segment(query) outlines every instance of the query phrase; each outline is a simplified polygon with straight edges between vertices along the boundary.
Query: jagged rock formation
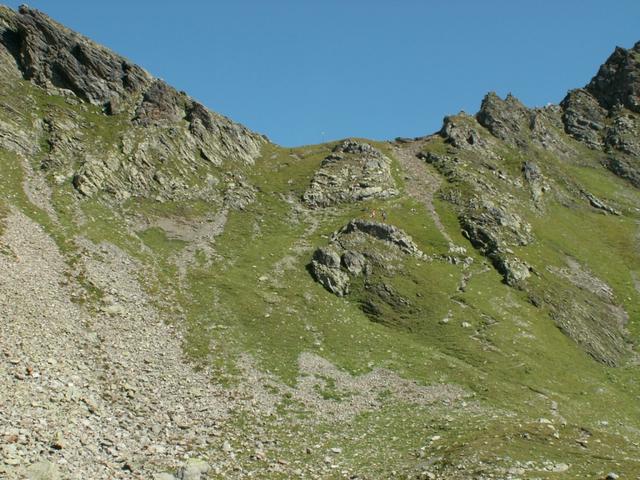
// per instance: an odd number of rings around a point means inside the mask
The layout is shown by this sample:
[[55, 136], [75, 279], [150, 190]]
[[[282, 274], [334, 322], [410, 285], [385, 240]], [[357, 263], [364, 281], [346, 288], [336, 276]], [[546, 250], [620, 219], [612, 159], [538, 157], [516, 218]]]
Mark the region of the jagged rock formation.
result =
[[331, 235], [330, 246], [319, 248], [315, 251], [310, 266], [311, 273], [327, 290], [339, 296], [343, 296], [349, 293], [349, 288], [352, 278], [362, 275], [367, 276], [371, 274], [372, 268], [376, 266], [388, 270], [393, 270], [397, 251], [419, 258], [425, 256], [406, 233], [394, 226], [382, 223], [358, 219], [354, 219], [342, 228]]
[[[493, 93], [487, 94], [476, 117], [463, 114], [446, 118], [439, 135], [450, 147], [446, 155], [427, 151], [418, 155], [447, 178], [452, 186], [444, 190], [443, 197], [456, 207], [462, 233], [478, 251], [488, 258], [507, 284], [528, 291], [538, 306], [546, 305], [559, 328], [578, 343], [593, 357], [605, 364], [619, 365], [628, 353], [625, 343], [625, 311], [611, 299], [588, 299], [575, 292], [573, 296], [566, 296], [548, 289], [536, 279], [530, 282], [532, 274], [539, 275], [535, 268], [514, 252], [537, 243], [535, 230], [524, 219], [532, 208], [544, 215], [546, 203], [553, 197], [563, 202], [583, 202], [593, 209], [606, 214], [621, 215], [620, 210], [563, 175], [553, 177], [544, 173], [548, 165], [545, 155], [555, 155], [568, 159], [577, 155], [577, 148], [559, 134], [561, 128], [590, 149], [601, 153], [597, 158], [598, 162], [636, 186], [640, 185], [637, 159], [640, 154], [638, 143], [637, 99], [640, 45], [636, 44], [631, 50], [617, 49], [586, 88], [570, 91], [559, 107], [549, 106], [542, 109], [529, 109], [510, 94], [504, 101]], [[530, 193], [528, 199], [521, 198], [518, 191], [526, 184]], [[510, 148], [517, 148], [519, 153], [511, 153]]]
[[567, 133], [593, 149], [601, 151], [605, 154], [602, 163], [614, 173], [627, 180], [635, 186], [640, 188], [640, 172], [634, 158], [640, 156], [640, 116], [640, 41], [630, 49], [617, 48], [601, 67], [596, 75], [585, 88], [571, 91], [561, 104], [564, 111], [563, 119]]
[[334, 148], [332, 153], [323, 160], [321, 167], [314, 176], [310, 186], [304, 194], [303, 199], [306, 204], [313, 207], [323, 207], [348, 202], [360, 201], [375, 198], [384, 199], [398, 194], [391, 171], [391, 160], [375, 148], [368, 144], [351, 140], [346, 140]]
[[25, 78], [44, 88], [70, 91], [84, 101], [113, 110], [114, 105], [126, 102], [133, 96], [143, 91], [152, 81], [152, 77], [141, 68], [135, 65], [55, 22], [41, 12], [21, 5], [17, 15], [5, 9], [3, 13], [2, 43], [14, 57]]
[[91, 124], [82, 113], [62, 118], [57, 114], [46, 117], [35, 143], [47, 142], [49, 151], [42, 164], [50, 173], [61, 180], [71, 177], [78, 192], [86, 196], [106, 191], [121, 200], [133, 195], [155, 196], [160, 199], [197, 198], [215, 199], [221, 196], [216, 186], [221, 180], [214, 170], [225, 162], [251, 164], [259, 154], [265, 139], [242, 126], [208, 110], [197, 102], [123, 58], [60, 25], [39, 11], [23, 6], [17, 13], [3, 7], [0, 11], [0, 49], [5, 60], [14, 63], [4, 66], [51, 93], [64, 95], [73, 103], [74, 97], [93, 105], [116, 118], [109, 121], [113, 137], [109, 143], [79, 148], [78, 137], [90, 141], [95, 134]]
[[605, 127], [605, 121], [607, 114], [606, 110], [600, 106], [596, 99], [583, 89], [577, 89], [569, 92], [561, 104], [563, 111], [563, 120], [566, 130], [577, 139], [583, 142], [592, 148], [600, 148], [604, 146], [603, 138], [603, 134]]
[[487, 94], [483, 100], [479, 111], [476, 116], [478, 123], [487, 129], [496, 137], [507, 142], [522, 146], [526, 144], [524, 138], [531, 128], [532, 116], [532, 112], [523, 105], [517, 98], [510, 94], [503, 100], [499, 98], [494, 92]]
[[[460, 225], [463, 234], [471, 243], [476, 248], [489, 258], [508, 284], [514, 286], [519, 285], [530, 276], [531, 267], [513, 255], [512, 247], [525, 246], [534, 241], [531, 226], [514, 210], [515, 204], [506, 197], [501, 197], [502, 204], [497, 204], [492, 198], [498, 198], [497, 190], [463, 167], [456, 159], [431, 153], [420, 155], [429, 163], [433, 165], [451, 181], [463, 182], [473, 193], [448, 198], [458, 207]], [[537, 168], [525, 163], [522, 173], [532, 186], [532, 190], [539, 200], [543, 188], [539, 183], [542, 175]], [[501, 171], [497, 170], [498, 178], [508, 179]]]

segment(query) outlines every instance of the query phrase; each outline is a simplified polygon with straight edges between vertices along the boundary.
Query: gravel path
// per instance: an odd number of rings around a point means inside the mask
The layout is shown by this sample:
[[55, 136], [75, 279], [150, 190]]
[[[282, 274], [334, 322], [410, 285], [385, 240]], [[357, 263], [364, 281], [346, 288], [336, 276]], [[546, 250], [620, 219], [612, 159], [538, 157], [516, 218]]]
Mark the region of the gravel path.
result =
[[410, 143], [393, 146], [393, 151], [396, 158], [399, 162], [405, 174], [405, 189], [408, 194], [423, 204], [424, 204], [439, 231], [449, 243], [454, 243], [442, 223], [433, 203], [433, 196], [438, 190], [442, 181], [440, 177], [434, 174], [428, 169], [423, 160], [419, 159], [417, 155], [421, 150], [424, 144], [424, 141], [415, 141]]

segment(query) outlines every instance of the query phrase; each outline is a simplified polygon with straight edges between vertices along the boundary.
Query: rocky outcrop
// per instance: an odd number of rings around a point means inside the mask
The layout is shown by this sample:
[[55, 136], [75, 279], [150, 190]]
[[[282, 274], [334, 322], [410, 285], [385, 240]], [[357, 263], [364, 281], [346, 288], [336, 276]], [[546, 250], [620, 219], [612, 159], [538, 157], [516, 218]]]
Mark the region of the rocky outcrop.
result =
[[523, 175], [530, 189], [532, 199], [535, 205], [539, 207], [544, 193], [550, 189], [549, 185], [546, 181], [537, 163], [533, 161], [527, 161], [523, 164], [522, 171]]
[[311, 270], [316, 280], [321, 284], [329, 291], [339, 296], [343, 296], [349, 293], [349, 287], [350, 281], [348, 273], [342, 270], [341, 257], [333, 248], [320, 248], [314, 253], [311, 265]]
[[640, 170], [638, 168], [636, 163], [629, 159], [617, 156], [611, 156], [602, 161], [607, 168], [620, 177], [628, 181], [637, 188], [640, 188]]
[[637, 115], [640, 111], [640, 41], [632, 49], [617, 48], [586, 87], [571, 91], [562, 102], [563, 120], [566, 132], [593, 149], [604, 151], [608, 155], [602, 163], [614, 173], [630, 182], [636, 187], [640, 186], [640, 170], [637, 165], [637, 159], [640, 155], [640, 120]]
[[17, 13], [5, 8], [0, 13], [0, 41], [15, 58], [17, 64], [25, 78], [44, 88], [58, 90], [69, 90], [83, 100], [93, 104], [106, 107], [112, 103], [119, 104], [141, 91], [152, 82], [152, 77], [138, 66], [62, 26], [37, 10], [22, 5]]
[[491, 260], [494, 266], [503, 276], [505, 283], [515, 287], [519, 285], [530, 276], [531, 267], [513, 255], [510, 246], [525, 246], [534, 241], [530, 225], [514, 212], [503, 206], [498, 206], [487, 200], [481, 200], [472, 208], [465, 211], [460, 218], [462, 233], [467, 237], [474, 247]]
[[560, 296], [557, 292], [546, 294], [552, 317], [560, 329], [585, 349], [586, 352], [599, 362], [612, 366], [619, 366], [628, 353], [625, 328], [629, 320], [628, 314], [617, 302], [612, 288], [574, 259], [567, 258], [567, 267], [560, 268], [549, 266], [547, 270], [570, 284]]
[[392, 271], [399, 254], [422, 258], [424, 255], [409, 236], [397, 227], [387, 224], [358, 219], [354, 219], [345, 226], [332, 234], [329, 246], [320, 248], [315, 251], [310, 265], [310, 270], [315, 279], [329, 291], [339, 296], [343, 296], [349, 293], [351, 282], [358, 277], [370, 275], [374, 267], [387, 271]]
[[478, 149], [484, 147], [486, 143], [478, 131], [477, 124], [473, 118], [463, 112], [457, 115], [444, 117], [443, 125], [438, 134], [444, 138], [446, 142], [457, 148], [464, 149]]
[[530, 135], [531, 113], [517, 98], [510, 94], [503, 100], [492, 91], [484, 97], [479, 111], [476, 116], [478, 122], [496, 137], [511, 144], [524, 145], [526, 136]]
[[311, 184], [303, 196], [303, 201], [310, 207], [324, 207], [344, 203], [361, 201], [376, 198], [388, 198], [398, 194], [394, 179], [391, 172], [391, 160], [371, 145], [351, 140], [345, 140], [334, 148], [332, 153], [323, 160], [319, 169], [313, 177]]
[[134, 121], [143, 126], [163, 124], [165, 122], [174, 123], [184, 118], [187, 99], [185, 95], [180, 95], [177, 91], [161, 80], [155, 80], [151, 85], [144, 93], [142, 101], [136, 110]]
[[613, 150], [635, 157], [640, 157], [640, 118], [636, 115], [629, 112], [622, 111], [616, 114], [612, 123], [606, 134], [605, 143], [611, 152]]
[[640, 41], [630, 49], [626, 49], [618, 47], [601, 67], [596, 75], [586, 87], [587, 91], [593, 95], [604, 108], [610, 110], [618, 104], [636, 113], [640, 113]]
[[563, 120], [566, 132], [578, 140], [593, 148], [597, 149], [603, 147], [603, 137], [606, 124], [607, 111], [599, 105], [598, 101], [590, 93], [583, 89], [577, 89], [569, 92], [565, 98], [561, 103], [563, 110]]
[[341, 238], [346, 235], [353, 233], [362, 233], [381, 241], [389, 243], [395, 246], [405, 253], [420, 257], [422, 253], [410, 237], [403, 231], [392, 225], [371, 221], [359, 219], [354, 219], [341, 229], [332, 235], [332, 241], [340, 242]]
[[121, 57], [60, 25], [39, 11], [24, 6], [17, 12], [0, 6], [0, 58], [6, 71], [14, 71], [52, 95], [63, 95], [69, 104], [88, 103], [99, 107], [105, 115], [104, 123], [109, 128], [96, 133], [94, 120], [85, 108], [66, 111], [58, 109], [46, 113], [37, 138], [21, 148], [41, 157], [43, 168], [61, 183], [70, 179], [77, 192], [86, 197], [105, 192], [120, 201], [133, 196], [153, 197], [160, 200], [203, 199], [210, 201], [229, 198], [229, 205], [245, 204], [252, 189], [224, 188], [213, 168], [227, 163], [252, 164], [259, 155], [266, 139], [220, 115], [211, 112], [199, 103]]

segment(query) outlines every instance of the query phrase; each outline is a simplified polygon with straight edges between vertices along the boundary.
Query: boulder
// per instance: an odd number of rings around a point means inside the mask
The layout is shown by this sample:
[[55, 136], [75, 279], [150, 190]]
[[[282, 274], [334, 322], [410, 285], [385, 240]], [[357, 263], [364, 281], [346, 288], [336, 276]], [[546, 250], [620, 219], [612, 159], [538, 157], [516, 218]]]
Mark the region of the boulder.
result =
[[406, 233], [394, 226], [382, 223], [359, 219], [354, 219], [342, 228], [332, 234], [329, 246], [318, 248], [314, 253], [309, 268], [313, 277], [329, 291], [339, 296], [343, 296], [349, 293], [352, 280], [360, 276], [368, 277], [372, 270], [372, 264], [390, 273], [397, 267], [399, 255], [411, 255], [421, 258], [426, 257]]
[[44, 460], [33, 464], [27, 469], [26, 474], [26, 478], [29, 480], [59, 480], [61, 477], [56, 465], [49, 461]]
[[315, 279], [329, 291], [338, 296], [343, 296], [349, 293], [350, 279], [348, 274], [340, 269], [340, 267], [331, 267], [321, 263], [314, 259], [311, 264], [311, 271]]
[[177, 480], [200, 480], [203, 474], [206, 474], [210, 469], [209, 464], [203, 460], [197, 459], [191, 459], [187, 460], [186, 464], [179, 469], [176, 475]]
[[354, 275], [358, 275], [363, 272], [366, 266], [366, 259], [362, 253], [350, 250], [349, 250], [342, 254], [341, 260], [341, 264], [350, 274]]
[[337, 240], [340, 236], [355, 232], [359, 232], [373, 237], [379, 240], [387, 242], [397, 247], [405, 253], [422, 257], [422, 253], [413, 241], [410, 236], [400, 229], [392, 225], [378, 222], [360, 219], [353, 219], [346, 226], [333, 234], [332, 239]]
[[482, 148], [486, 143], [482, 138], [477, 129], [477, 124], [472, 117], [464, 113], [453, 116], [446, 116], [443, 121], [443, 125], [438, 134], [448, 143], [457, 148], [464, 149], [473, 149]]
[[341, 263], [341, 258], [339, 254], [335, 252], [332, 248], [320, 248], [315, 251], [313, 256], [313, 260], [328, 267], [333, 268], [339, 268]]

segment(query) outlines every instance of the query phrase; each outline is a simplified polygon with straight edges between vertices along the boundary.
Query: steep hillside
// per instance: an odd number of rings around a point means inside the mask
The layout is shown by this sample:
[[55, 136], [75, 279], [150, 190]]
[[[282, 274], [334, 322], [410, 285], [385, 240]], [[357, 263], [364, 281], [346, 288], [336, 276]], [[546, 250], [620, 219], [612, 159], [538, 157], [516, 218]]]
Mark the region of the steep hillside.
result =
[[640, 45], [615, 51], [585, 88], [570, 91], [561, 104], [531, 110], [513, 97], [486, 96], [478, 113], [447, 116], [440, 131], [426, 137], [383, 142], [355, 139], [287, 149], [215, 113], [130, 62], [25, 6], [17, 12], [0, 6], [0, 317], [0, 478], [63, 479], [346, 478], [508, 479], [637, 477], [640, 473], [639, 346], [640, 332]]

